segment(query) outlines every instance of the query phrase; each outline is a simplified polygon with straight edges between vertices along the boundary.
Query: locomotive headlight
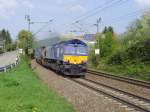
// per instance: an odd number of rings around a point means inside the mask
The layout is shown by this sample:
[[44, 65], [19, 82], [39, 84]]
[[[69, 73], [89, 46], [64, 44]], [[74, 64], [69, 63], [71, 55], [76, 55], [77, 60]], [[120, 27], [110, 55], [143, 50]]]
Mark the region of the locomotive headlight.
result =
[[86, 65], [88, 63], [86, 61], [82, 61], [82, 65]]
[[65, 61], [67, 62], [63, 62], [63, 64], [68, 65], [69, 63], [69, 61]]
[[67, 62], [68, 63], [70, 63], [69, 59]]

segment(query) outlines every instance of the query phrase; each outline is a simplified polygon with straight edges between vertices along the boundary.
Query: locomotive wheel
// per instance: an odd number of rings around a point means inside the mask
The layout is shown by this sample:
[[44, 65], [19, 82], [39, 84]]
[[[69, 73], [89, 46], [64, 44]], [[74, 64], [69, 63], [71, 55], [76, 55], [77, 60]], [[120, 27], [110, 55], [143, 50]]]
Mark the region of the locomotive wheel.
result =
[[60, 73], [60, 66], [58, 65], [56, 65], [56, 73]]
[[42, 61], [42, 65], [44, 65], [45, 64], [43, 58]]

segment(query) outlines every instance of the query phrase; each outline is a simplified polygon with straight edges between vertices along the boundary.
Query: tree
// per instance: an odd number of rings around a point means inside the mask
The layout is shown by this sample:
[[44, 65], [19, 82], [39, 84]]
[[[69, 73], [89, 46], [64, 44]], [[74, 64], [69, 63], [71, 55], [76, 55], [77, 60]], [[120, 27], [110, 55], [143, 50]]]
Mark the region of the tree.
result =
[[13, 48], [11, 48], [12, 44], [12, 41], [11, 36], [8, 30], [3, 29], [0, 33], [0, 35], [3, 39], [4, 41], [5, 39], [5, 47], [7, 51], [9, 51]]
[[105, 34], [109, 32], [114, 33], [113, 29], [114, 28], [110, 26], [108, 27], [105, 26], [105, 27], [102, 33]]
[[111, 32], [113, 34], [114, 33], [113, 28], [114, 27], [109, 26], [107, 30], [107, 32]]
[[98, 33], [99, 34], [96, 34], [97, 45], [96, 43], [95, 47], [100, 49], [100, 57], [107, 57], [108, 56], [113, 52], [116, 47], [116, 43], [117, 44], [115, 37], [116, 38], [114, 34], [113, 28], [111, 26], [107, 27], [109, 28], [105, 27], [102, 34]]
[[137, 19], [130, 24], [128, 28], [127, 32], [126, 32], [120, 37], [122, 38], [120, 42], [121, 42], [121, 49], [114, 53], [110, 58], [108, 62], [108, 63], [113, 64], [122, 64], [124, 62], [129, 64], [134, 63], [148, 63], [149, 65], [150, 61], [150, 12], [148, 12], [141, 17], [142, 18]]
[[1, 36], [2, 34], [4, 41], [5, 39], [6, 44], [10, 44], [12, 41], [10, 34], [8, 30], [3, 29], [1, 32]]
[[106, 25], [102, 33], [104, 34], [108, 32], [106, 31], [108, 31]]
[[18, 35], [19, 44], [19, 48], [25, 49], [24, 50], [27, 55], [28, 53], [28, 49], [32, 49], [33, 47], [33, 36], [31, 32], [25, 30], [21, 30]]
[[134, 21], [129, 25], [128, 30], [122, 37], [123, 37], [122, 42], [123, 46], [124, 45], [123, 47], [126, 49], [134, 45], [139, 42], [144, 40], [148, 38], [150, 38], [150, 12], [148, 12], [141, 17], [141, 18]]
[[8, 44], [12, 43], [12, 41], [9, 31], [6, 31], [6, 41]]

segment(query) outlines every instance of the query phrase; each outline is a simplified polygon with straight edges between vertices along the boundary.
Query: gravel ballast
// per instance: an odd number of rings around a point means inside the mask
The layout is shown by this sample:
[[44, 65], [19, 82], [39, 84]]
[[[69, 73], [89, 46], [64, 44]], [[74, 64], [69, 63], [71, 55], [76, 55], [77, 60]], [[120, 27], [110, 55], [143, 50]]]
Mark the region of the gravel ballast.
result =
[[31, 66], [38, 77], [43, 83], [47, 85], [49, 89], [51, 89], [55, 91], [60, 95], [65, 97], [69, 102], [73, 104], [76, 111], [77, 112], [129, 112], [134, 111], [133, 109], [126, 106], [118, 102], [107, 97], [103, 95], [93, 91], [78, 84], [68, 79], [58, 75], [52, 71], [43, 67], [35, 62], [35, 60], [31, 61]]
[[136, 95], [150, 100], [150, 89], [142, 87], [132, 84], [116, 80], [108, 78], [106, 78], [102, 76], [93, 75], [88, 73], [87, 72], [86, 79], [94, 80], [92, 81], [99, 82], [108, 86], [112, 86], [111, 87], [119, 89], [130, 93]]

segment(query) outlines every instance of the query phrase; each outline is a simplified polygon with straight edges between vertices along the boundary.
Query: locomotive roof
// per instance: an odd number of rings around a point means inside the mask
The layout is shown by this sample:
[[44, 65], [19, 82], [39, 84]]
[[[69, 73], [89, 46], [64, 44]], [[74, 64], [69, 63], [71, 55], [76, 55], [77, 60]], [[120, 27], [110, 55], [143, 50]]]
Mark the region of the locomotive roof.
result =
[[60, 45], [60, 44], [64, 45], [73, 44], [80, 44], [86, 46], [87, 46], [86, 43], [85, 43], [82, 41], [78, 39], [71, 39], [73, 40], [63, 41], [54, 45]]

